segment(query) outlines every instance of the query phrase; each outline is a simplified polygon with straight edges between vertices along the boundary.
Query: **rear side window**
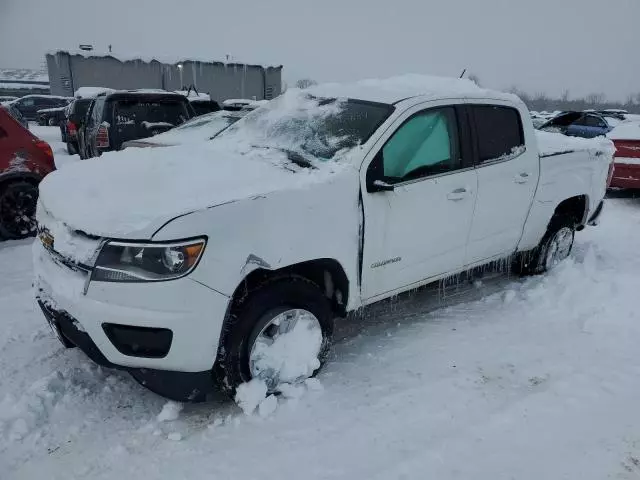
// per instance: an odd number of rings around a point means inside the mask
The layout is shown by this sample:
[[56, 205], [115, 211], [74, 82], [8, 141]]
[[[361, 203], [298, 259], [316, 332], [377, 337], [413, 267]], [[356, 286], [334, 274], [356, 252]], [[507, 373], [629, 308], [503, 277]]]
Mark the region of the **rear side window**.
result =
[[476, 105], [471, 107], [477, 135], [477, 142], [479, 162], [488, 162], [506, 159], [512, 156], [521, 154], [524, 150], [524, 136], [521, 118], [518, 110], [508, 107], [486, 105]]

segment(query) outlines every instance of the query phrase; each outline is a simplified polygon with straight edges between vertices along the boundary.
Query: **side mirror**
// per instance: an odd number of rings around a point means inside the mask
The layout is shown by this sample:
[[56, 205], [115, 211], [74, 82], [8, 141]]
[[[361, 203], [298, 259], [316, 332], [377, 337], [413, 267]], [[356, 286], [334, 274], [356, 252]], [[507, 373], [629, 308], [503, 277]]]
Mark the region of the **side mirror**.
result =
[[370, 185], [368, 185], [367, 191], [370, 193], [388, 191], [392, 191], [396, 188], [394, 185], [378, 179], [373, 181]]

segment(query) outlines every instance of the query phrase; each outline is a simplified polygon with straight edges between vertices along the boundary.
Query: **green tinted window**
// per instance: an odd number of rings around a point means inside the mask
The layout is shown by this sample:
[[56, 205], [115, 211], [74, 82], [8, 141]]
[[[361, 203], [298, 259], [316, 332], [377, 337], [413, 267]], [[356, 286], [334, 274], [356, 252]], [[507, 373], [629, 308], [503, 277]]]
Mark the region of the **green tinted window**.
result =
[[384, 176], [390, 181], [396, 182], [438, 174], [461, 168], [461, 161], [458, 148], [457, 127], [454, 108], [444, 108], [426, 111], [411, 118], [400, 127], [383, 147], [383, 160]]

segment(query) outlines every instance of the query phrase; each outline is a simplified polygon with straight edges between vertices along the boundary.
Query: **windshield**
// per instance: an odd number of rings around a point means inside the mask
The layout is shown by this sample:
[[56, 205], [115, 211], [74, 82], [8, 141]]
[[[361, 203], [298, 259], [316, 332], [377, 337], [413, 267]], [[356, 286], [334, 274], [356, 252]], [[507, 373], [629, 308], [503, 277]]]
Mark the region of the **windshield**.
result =
[[355, 100], [317, 98], [299, 91], [294, 91], [286, 93], [254, 111], [219, 135], [220, 138], [233, 139], [259, 147], [277, 148], [322, 160], [332, 159], [339, 151], [357, 146], [365, 142], [386, 119], [394, 109], [392, 105]]

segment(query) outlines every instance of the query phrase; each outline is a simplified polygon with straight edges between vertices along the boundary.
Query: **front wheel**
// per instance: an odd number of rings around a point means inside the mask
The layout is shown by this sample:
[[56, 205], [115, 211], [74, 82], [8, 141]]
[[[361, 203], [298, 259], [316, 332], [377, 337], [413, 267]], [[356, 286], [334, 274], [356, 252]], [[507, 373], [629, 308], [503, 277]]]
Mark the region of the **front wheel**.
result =
[[56, 126], [57, 124], [56, 119], [52, 117], [47, 120], [48, 126]]
[[36, 217], [35, 219], [38, 194], [38, 189], [34, 184], [24, 181], [17, 181], [0, 187], [0, 238], [7, 239], [20, 239], [35, 235], [37, 227]]
[[315, 283], [298, 276], [287, 276], [270, 280], [239, 301], [231, 311], [220, 341], [220, 348], [215, 370], [220, 385], [226, 393], [233, 396], [238, 386], [255, 378], [263, 380], [269, 393], [278, 392], [280, 384], [298, 384], [315, 375], [327, 358], [333, 333], [334, 314], [329, 300]]
[[533, 252], [529, 252], [519, 259], [518, 266], [521, 273], [530, 275], [543, 273], [552, 269], [567, 258], [570, 254], [573, 246], [575, 233], [575, 224], [573, 220], [564, 216], [555, 216], [552, 219], [545, 234], [540, 243]]

